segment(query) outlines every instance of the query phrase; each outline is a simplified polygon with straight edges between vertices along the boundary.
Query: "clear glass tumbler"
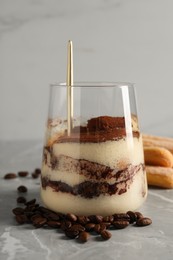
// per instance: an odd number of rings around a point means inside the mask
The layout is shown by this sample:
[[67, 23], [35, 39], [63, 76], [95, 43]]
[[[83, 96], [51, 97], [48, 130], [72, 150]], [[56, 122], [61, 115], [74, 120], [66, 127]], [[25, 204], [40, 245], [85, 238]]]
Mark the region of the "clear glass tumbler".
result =
[[50, 209], [56, 212], [69, 213], [73, 213], [79, 215], [86, 215], [98, 214], [103, 216], [118, 213], [123, 213], [129, 210], [137, 210], [145, 200], [147, 195], [147, 185], [144, 161], [142, 138], [139, 128], [137, 115], [135, 93], [133, 84], [121, 83], [75, 83], [72, 88], [73, 92], [73, 114], [72, 127], [70, 135], [67, 130], [67, 88], [66, 84], [51, 85], [50, 90], [49, 111], [43, 153], [42, 171], [41, 180], [41, 195], [43, 203]]

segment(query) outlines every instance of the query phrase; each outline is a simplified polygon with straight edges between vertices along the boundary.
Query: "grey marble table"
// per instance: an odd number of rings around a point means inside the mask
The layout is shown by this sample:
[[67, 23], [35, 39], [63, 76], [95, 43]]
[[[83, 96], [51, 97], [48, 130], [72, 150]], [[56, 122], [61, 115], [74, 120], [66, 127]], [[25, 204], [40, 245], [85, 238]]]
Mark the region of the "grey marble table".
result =
[[31, 172], [37, 167], [40, 167], [41, 159], [41, 142], [29, 141], [22, 141], [18, 142], [1, 142], [0, 145], [0, 259], [3, 260], [37, 259], [56, 260], [68, 259], [73, 260], [79, 259], [83, 260], [88, 259], [98, 260], [103, 259], [127, 259], [154, 260], [158, 259], [173, 260], [173, 190], [149, 189], [149, 193], [147, 201], [139, 211], [152, 218], [153, 224], [147, 227], [140, 228], [134, 227], [129, 227], [123, 230], [116, 231], [112, 231], [112, 238], [107, 241], [97, 241], [94, 235], [86, 244], [81, 244], [73, 240], [66, 239], [62, 234], [50, 229], [35, 229], [28, 225], [17, 225], [10, 210], [16, 206], [17, 188], [20, 184], [27, 185], [28, 189], [27, 199], [36, 198], [40, 201], [39, 196], [39, 186], [40, 184], [38, 179], [32, 179], [31, 177], [8, 180], [3, 179], [4, 174], [11, 171], [16, 172], [20, 170], [27, 170]]

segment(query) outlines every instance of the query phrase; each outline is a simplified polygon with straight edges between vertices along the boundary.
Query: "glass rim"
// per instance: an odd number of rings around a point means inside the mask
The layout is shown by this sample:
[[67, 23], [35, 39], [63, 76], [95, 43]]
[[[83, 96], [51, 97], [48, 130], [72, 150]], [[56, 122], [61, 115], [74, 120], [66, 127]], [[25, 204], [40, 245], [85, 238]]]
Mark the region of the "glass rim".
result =
[[[84, 82], [86, 81], [82, 82], [73, 82], [75, 83], [71, 86], [77, 88], [83, 87], [90, 88], [101, 88], [99, 87], [104, 88], [104, 87], [107, 88], [112, 88], [117, 87], [121, 88], [126, 87], [131, 87], [133, 88], [135, 84], [134, 83], [126, 82], [98, 82], [93, 81], [92, 83], [92, 81], [86, 82], [88, 81]], [[62, 82], [56, 82], [58, 83], [54, 83], [50, 84], [51, 89], [52, 88], [57, 87], [67, 87], [67, 84]]]

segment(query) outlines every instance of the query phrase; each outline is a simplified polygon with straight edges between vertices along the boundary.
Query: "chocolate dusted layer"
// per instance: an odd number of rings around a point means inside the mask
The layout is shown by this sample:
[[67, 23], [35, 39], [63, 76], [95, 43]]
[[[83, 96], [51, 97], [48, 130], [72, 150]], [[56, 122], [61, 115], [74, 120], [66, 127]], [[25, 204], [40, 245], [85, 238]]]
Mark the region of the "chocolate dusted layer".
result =
[[118, 178], [115, 183], [111, 184], [105, 181], [85, 181], [79, 184], [72, 186], [71, 186], [64, 182], [60, 181], [56, 181], [50, 180], [48, 176], [46, 177], [42, 177], [41, 181], [42, 183], [42, 188], [45, 189], [49, 186], [50, 187], [56, 192], [70, 193], [71, 194], [77, 196], [75, 195], [79, 195], [82, 197], [88, 198], [92, 198], [97, 197], [101, 195], [111, 195], [116, 194], [120, 195], [124, 193], [129, 189], [130, 185], [133, 181], [133, 178], [143, 166], [144, 165], [139, 165], [137, 166], [130, 166], [131, 170], [129, 172], [126, 168], [122, 173], [125, 173], [126, 178], [122, 179], [121, 176], [119, 180]]
[[[58, 139], [54, 142], [56, 143], [61, 142], [59, 143], [66, 142], [94, 142], [92, 143], [104, 142], [110, 140], [118, 140], [123, 138], [127, 136], [125, 124], [125, 119], [126, 118], [122, 117], [121, 117], [99, 116], [101, 117], [92, 118], [88, 121], [86, 126], [77, 126], [72, 129], [70, 136], [67, 135], [67, 131], [62, 135], [58, 137]], [[139, 133], [138, 129], [134, 130], [133, 125], [134, 120], [133, 119], [132, 126], [132, 131], [133, 137], [135, 137], [139, 138], [140, 133]]]
[[[57, 157], [54, 156], [52, 150], [48, 149], [45, 149], [43, 159], [45, 164], [53, 170], [56, 170], [66, 172], [69, 174], [77, 173], [77, 174], [85, 176], [87, 179], [98, 180], [108, 180], [123, 181], [123, 180], [128, 178], [128, 176], [132, 176], [137, 166], [129, 165], [122, 169], [112, 169], [109, 167], [105, 165], [93, 162], [83, 159], [75, 159], [71, 157], [63, 155], [60, 155]], [[144, 164], [141, 164], [138, 166], [144, 168]]]
[[[73, 174], [73, 172], [78, 173], [76, 174], [82, 175], [88, 178], [100, 179], [109, 179], [115, 176], [115, 169], [111, 169], [110, 167], [83, 159], [75, 159], [71, 157], [63, 155], [60, 155], [56, 157], [54, 156], [52, 151], [48, 150], [45, 147], [44, 153], [43, 160], [46, 165], [53, 170], [66, 172], [69, 174]], [[117, 175], [118, 177], [118, 172]]]

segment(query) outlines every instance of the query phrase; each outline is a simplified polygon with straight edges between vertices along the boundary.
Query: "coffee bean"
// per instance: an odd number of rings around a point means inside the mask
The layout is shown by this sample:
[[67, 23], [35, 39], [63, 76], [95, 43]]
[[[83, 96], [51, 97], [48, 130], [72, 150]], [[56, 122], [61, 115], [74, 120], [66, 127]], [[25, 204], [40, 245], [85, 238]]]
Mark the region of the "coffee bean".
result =
[[42, 215], [38, 214], [40, 213], [36, 214], [34, 213], [30, 219], [33, 223], [35, 219], [43, 218], [42, 217]]
[[35, 207], [36, 199], [32, 199], [32, 200], [26, 202], [25, 205], [28, 206], [34, 205]]
[[88, 232], [84, 231], [80, 233], [79, 236], [79, 240], [82, 242], [87, 242], [89, 238], [89, 236], [90, 236]]
[[34, 173], [31, 174], [32, 178], [35, 179], [39, 177], [39, 174], [38, 174], [34, 172]]
[[22, 197], [18, 197], [17, 199], [17, 203], [26, 203], [26, 198], [21, 196]]
[[41, 169], [40, 168], [36, 168], [35, 171], [35, 173], [39, 175], [40, 173], [41, 175]]
[[77, 219], [78, 223], [80, 223], [82, 225], [86, 225], [88, 222], [89, 221], [88, 217], [84, 216], [78, 216]]
[[117, 220], [112, 223], [115, 228], [118, 229], [122, 229], [128, 226], [129, 224], [129, 222], [125, 220]]
[[141, 227], [149, 225], [153, 222], [152, 221], [150, 218], [144, 217], [143, 218], [139, 218], [136, 222], [136, 225], [139, 227]]
[[95, 224], [94, 231], [99, 234], [100, 232], [100, 228], [101, 230], [100, 224]]
[[4, 175], [4, 179], [13, 179], [17, 177], [18, 176], [14, 173], [8, 173]]
[[101, 223], [103, 220], [103, 216], [97, 215], [91, 215], [88, 217], [90, 222], [97, 224]]
[[98, 232], [102, 232], [102, 231], [107, 229], [106, 225], [104, 223], [100, 223], [100, 231]]
[[114, 221], [114, 217], [111, 215], [109, 216], [107, 216], [103, 217], [103, 222], [108, 222], [112, 223]]
[[26, 215], [22, 214], [20, 215], [16, 215], [15, 219], [16, 218], [17, 223], [22, 224], [29, 222], [28, 221], [28, 219]]
[[138, 212], [135, 212], [136, 218], [138, 219], [143, 218], [143, 217], [142, 213]]
[[26, 211], [23, 213], [27, 216], [28, 220], [30, 220], [32, 223], [31, 219], [35, 214], [35, 212], [30, 211]]
[[105, 240], [106, 240], [110, 239], [112, 235], [109, 231], [105, 230], [104, 230], [100, 233], [101, 235], [101, 237]]
[[95, 224], [93, 223], [88, 223], [85, 225], [85, 229], [88, 231], [93, 231], [94, 230]]
[[50, 220], [60, 221], [58, 220], [60, 219], [58, 215], [59, 214], [57, 214], [53, 212], [49, 212], [51, 213], [47, 213], [45, 216]]
[[130, 220], [131, 225], [132, 223], [136, 222], [137, 218], [136, 214], [134, 214], [136, 213], [132, 211], [128, 211], [127, 214], [128, 216], [129, 214]]
[[96, 214], [95, 219], [96, 223], [101, 223], [103, 220], [103, 216], [97, 215]]
[[[39, 206], [39, 205], [40, 204], [36, 203], [31, 205], [35, 206], [35, 207], [38, 211]], [[30, 206], [30, 205], [29, 204], [29, 206]]]
[[33, 224], [36, 228], [39, 228], [43, 226], [47, 223], [47, 219], [41, 216], [35, 216], [35, 219], [34, 217], [32, 222]]
[[120, 213], [118, 214], [114, 214], [113, 217], [114, 217], [114, 221], [119, 220], [125, 220], [129, 222], [130, 222], [130, 216], [128, 214], [124, 213]]
[[76, 230], [80, 232], [85, 231], [85, 227], [79, 224], [75, 224], [71, 226], [70, 229], [71, 230]]
[[103, 219], [104, 222], [109, 222], [109, 216], [104, 216]]
[[32, 204], [34, 205], [29, 205], [25, 208], [25, 212], [31, 212], [35, 213], [37, 210], [38, 209], [37, 204]]
[[48, 219], [41, 217], [43, 218], [37, 219], [34, 220], [33, 224], [36, 228], [40, 228], [44, 226], [46, 224], [47, 220]]
[[28, 171], [19, 171], [18, 174], [19, 177], [26, 177], [28, 175]]
[[61, 213], [56, 213], [49, 209], [42, 206], [39, 206], [38, 210], [46, 217], [50, 220], [62, 220], [66, 217], [63, 216], [65, 215]]
[[61, 222], [52, 220], [48, 220], [50, 221], [47, 221], [47, 225], [50, 227], [55, 228], [60, 228], [61, 224]]
[[101, 224], [95, 224], [94, 231], [99, 234], [104, 230], [106, 230], [106, 225], [103, 223], [99, 223]]
[[31, 220], [31, 218], [35, 215], [41, 215], [42, 216], [38, 210], [36, 209], [39, 208], [34, 206], [36, 205], [30, 205], [26, 207], [24, 211], [26, 216], [29, 217], [27, 218]]
[[24, 213], [24, 209], [20, 207], [17, 207], [12, 210], [12, 211], [14, 215], [22, 215]]
[[20, 193], [24, 193], [27, 192], [28, 189], [26, 189], [28, 188], [22, 185], [17, 188], [17, 189]]
[[67, 219], [73, 222], [76, 222], [77, 220], [77, 216], [71, 213], [68, 213], [66, 216]]
[[[34, 215], [41, 215], [41, 216], [46, 218], [43, 214], [39, 214], [41, 213], [36, 209], [34, 209], [33, 214]], [[48, 219], [47, 218], [47, 220], [48, 220]]]
[[76, 238], [79, 234], [79, 231], [75, 230], [72, 230], [69, 229], [65, 230], [65, 235], [70, 238], [72, 239]]
[[95, 215], [90, 215], [89, 217], [88, 215], [89, 222], [97, 224], [95, 222]]
[[109, 222], [102, 222], [101, 224], [105, 225], [106, 229], [110, 227], [111, 225], [111, 223]]
[[65, 218], [65, 214], [58, 212], [57, 215], [58, 215], [60, 220], [64, 220]]
[[61, 222], [61, 229], [64, 231], [68, 229], [72, 226], [72, 223], [70, 221], [66, 220], [65, 220]]

